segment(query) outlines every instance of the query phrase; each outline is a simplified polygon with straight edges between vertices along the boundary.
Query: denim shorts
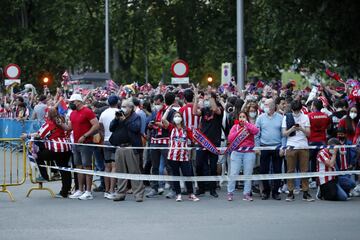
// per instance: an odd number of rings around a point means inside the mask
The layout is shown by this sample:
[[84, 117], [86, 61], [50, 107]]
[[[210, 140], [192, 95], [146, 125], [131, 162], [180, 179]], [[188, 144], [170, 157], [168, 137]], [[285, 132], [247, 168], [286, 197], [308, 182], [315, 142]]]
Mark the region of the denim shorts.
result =
[[91, 167], [92, 165], [92, 159], [93, 151], [92, 147], [88, 146], [76, 145], [74, 145], [73, 150], [74, 163], [76, 166]]
[[[116, 148], [112, 148], [106, 147], [104, 149], [104, 155], [105, 163], [108, 163], [115, 162], [115, 152]], [[105, 140], [104, 145], [108, 146], [112, 146], [110, 142]]]

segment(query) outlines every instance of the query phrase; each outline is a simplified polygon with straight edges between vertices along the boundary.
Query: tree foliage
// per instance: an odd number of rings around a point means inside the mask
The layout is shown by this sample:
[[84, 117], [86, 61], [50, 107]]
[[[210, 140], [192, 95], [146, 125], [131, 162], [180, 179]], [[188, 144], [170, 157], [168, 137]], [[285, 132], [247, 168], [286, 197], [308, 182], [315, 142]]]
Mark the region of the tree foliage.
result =
[[[170, 78], [170, 66], [173, 59], [182, 58], [190, 63], [190, 78], [194, 81], [200, 81], [209, 73], [213, 73], [219, 79], [221, 62], [231, 62], [236, 65], [236, 0], [110, 0], [110, 19], [111, 73], [115, 80], [122, 83], [136, 81], [143, 83], [146, 79], [155, 84], [161, 80], [168, 82]], [[329, 0], [320, 1], [300, 0], [285, 1], [281, 0], [245, 0], [245, 47], [249, 72], [265, 77], [279, 77], [278, 69], [288, 67], [298, 58], [302, 67], [317, 69], [322, 67], [321, 62], [326, 61], [332, 64], [345, 75], [359, 75], [360, 63], [360, 10], [360, 2], [347, 0], [343, 1]], [[52, 73], [57, 80], [65, 69], [78, 72], [91, 71], [104, 71], [104, 10], [105, 0], [3, 0], [0, 4], [0, 65], [4, 66], [12, 62], [19, 64], [22, 69], [22, 80], [38, 83], [38, 75], [45, 71]]]

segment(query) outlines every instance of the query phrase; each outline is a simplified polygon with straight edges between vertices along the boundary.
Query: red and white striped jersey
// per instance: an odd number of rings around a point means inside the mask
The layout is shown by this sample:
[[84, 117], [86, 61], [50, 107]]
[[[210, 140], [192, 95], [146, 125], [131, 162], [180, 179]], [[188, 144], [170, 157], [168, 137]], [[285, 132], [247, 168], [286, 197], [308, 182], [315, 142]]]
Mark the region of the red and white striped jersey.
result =
[[[330, 161], [332, 155], [331, 154], [328, 149], [324, 149], [320, 150], [317, 156], [317, 172], [322, 172], [320, 173], [327, 172], [331, 172], [335, 171], [335, 167], [329, 167], [325, 165], [326, 160], [327, 161]], [[322, 177], [319, 177], [319, 179], [320, 185], [324, 184], [330, 181], [335, 179], [335, 176], [326, 176]]]
[[170, 139], [170, 145], [169, 143], [170, 148], [168, 154], [168, 158], [169, 160], [178, 161], [189, 161], [189, 149], [184, 149], [188, 147], [188, 140], [190, 139], [187, 132], [184, 128], [180, 128], [174, 127], [171, 132]]
[[50, 120], [46, 120], [46, 121], [38, 131], [38, 134], [42, 140], [48, 140], [50, 141], [45, 141], [45, 147], [49, 150], [55, 152], [66, 152], [71, 150], [71, 147], [68, 141], [67, 142], [65, 131], [57, 126], [54, 122]]
[[185, 127], [190, 129], [197, 128], [199, 127], [199, 123], [200, 119], [199, 116], [193, 114], [193, 104], [191, 103], [187, 103], [187, 104], [180, 108], [179, 112], [182, 116], [184, 125]]
[[343, 147], [339, 149], [340, 151], [339, 150], [340, 154], [340, 170], [343, 171], [347, 170], [348, 168], [348, 166], [346, 156], [347, 152], [345, 147], [344, 149]]

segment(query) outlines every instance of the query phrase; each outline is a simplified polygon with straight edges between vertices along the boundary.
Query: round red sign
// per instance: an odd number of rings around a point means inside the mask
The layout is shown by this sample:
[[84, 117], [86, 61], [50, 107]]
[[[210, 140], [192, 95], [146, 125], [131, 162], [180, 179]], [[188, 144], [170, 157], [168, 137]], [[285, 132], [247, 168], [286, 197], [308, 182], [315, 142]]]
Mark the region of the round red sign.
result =
[[171, 68], [172, 75], [175, 77], [181, 78], [182, 77], [186, 77], [188, 75], [189, 71], [189, 67], [187, 63], [183, 60], [179, 59], [172, 63]]
[[5, 67], [5, 76], [9, 79], [18, 79], [21, 73], [20, 67], [16, 64], [10, 64]]

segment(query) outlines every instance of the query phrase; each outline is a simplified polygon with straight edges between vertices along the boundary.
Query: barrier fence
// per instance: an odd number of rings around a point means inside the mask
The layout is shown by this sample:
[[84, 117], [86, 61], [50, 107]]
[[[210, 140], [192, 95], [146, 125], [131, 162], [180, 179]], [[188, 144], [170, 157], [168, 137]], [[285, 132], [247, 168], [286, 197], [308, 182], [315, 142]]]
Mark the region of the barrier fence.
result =
[[0, 176], [1, 182], [0, 184], [1, 188], [0, 192], [7, 193], [12, 201], [16, 201], [15, 200], [12, 193], [8, 189], [8, 187], [18, 186], [24, 184], [26, 180], [26, 149], [25, 142], [18, 138], [0, 138], [1, 151], [4, 152], [0, 156], [0, 166], [2, 167], [2, 171], [0, 171]]

